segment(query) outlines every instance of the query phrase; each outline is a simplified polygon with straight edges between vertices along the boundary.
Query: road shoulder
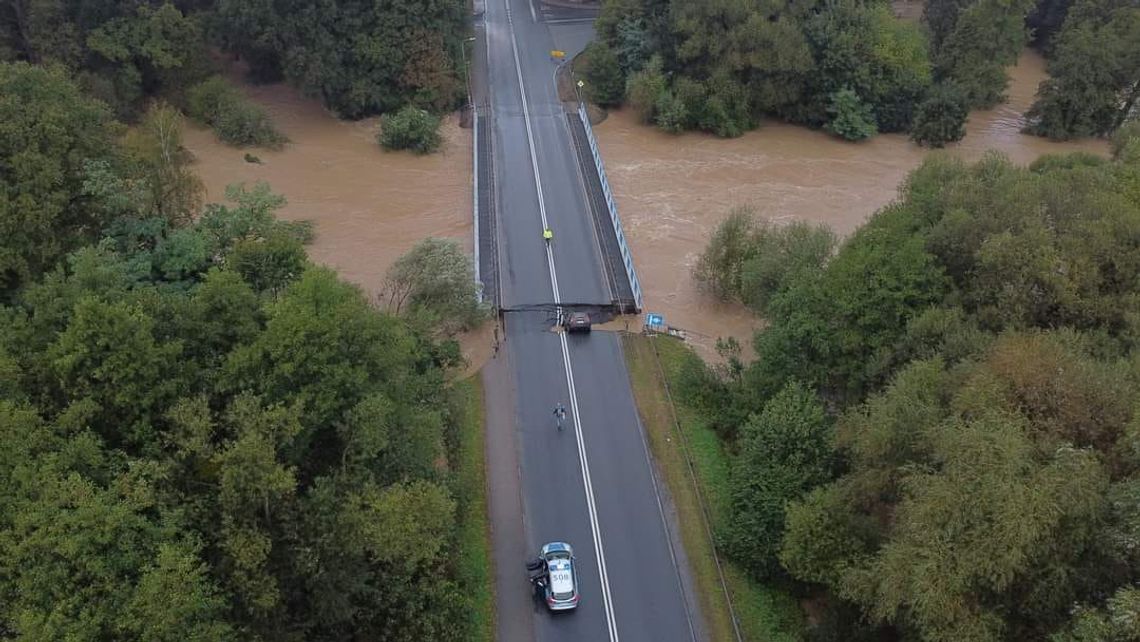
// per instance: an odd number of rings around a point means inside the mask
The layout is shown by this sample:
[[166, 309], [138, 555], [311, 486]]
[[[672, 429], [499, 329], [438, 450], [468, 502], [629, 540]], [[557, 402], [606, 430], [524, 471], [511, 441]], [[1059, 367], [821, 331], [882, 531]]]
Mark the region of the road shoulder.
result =
[[498, 352], [481, 370], [486, 414], [486, 451], [489, 504], [496, 601], [496, 639], [504, 641], [534, 641], [531, 593], [523, 575], [523, 563], [527, 555], [523, 522], [520, 472], [515, 431], [515, 389], [508, 348], [505, 341]]

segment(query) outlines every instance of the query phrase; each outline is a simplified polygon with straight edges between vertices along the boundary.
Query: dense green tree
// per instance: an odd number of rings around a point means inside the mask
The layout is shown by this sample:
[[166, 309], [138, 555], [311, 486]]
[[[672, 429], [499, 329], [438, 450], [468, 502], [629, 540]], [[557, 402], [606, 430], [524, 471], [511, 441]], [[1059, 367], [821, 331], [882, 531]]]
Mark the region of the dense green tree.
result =
[[828, 113], [830, 118], [825, 126], [826, 130], [835, 135], [850, 141], [864, 140], [874, 135], [877, 131], [871, 107], [862, 102], [858, 96], [853, 90], [845, 88], [838, 91], [831, 95]]
[[921, 145], [937, 148], [942, 147], [946, 144], [960, 140], [965, 136], [965, 125], [968, 115], [968, 107], [965, 96], [954, 84], [943, 83], [934, 86], [917, 108], [911, 134], [912, 140]]
[[962, 8], [952, 29], [941, 44], [935, 50], [936, 76], [943, 80], [952, 80], [958, 84], [970, 108], [990, 108], [1003, 101], [1008, 79], [1005, 68], [1015, 63], [1028, 41], [1028, 33], [1025, 27], [1025, 17], [1033, 6], [1032, 0], [1017, 0], [1011, 3], [1000, 0], [977, 0]]
[[131, 115], [142, 96], [157, 94], [158, 90], [177, 91], [200, 79], [206, 72], [204, 48], [205, 43], [196, 20], [186, 16], [172, 4], [165, 3], [155, 7], [144, 4], [133, 10], [124, 5], [121, 13], [92, 29], [85, 40], [93, 58], [92, 68], [103, 81], [89, 87], [123, 115]]
[[113, 152], [112, 140], [115, 130], [104, 106], [83, 96], [61, 68], [45, 68], [18, 63], [0, 65], [0, 290], [7, 294], [24, 282], [52, 268], [67, 252], [92, 239], [106, 221], [103, 211], [93, 206], [84, 189], [85, 165], [88, 161], [108, 158]]
[[438, 150], [443, 141], [439, 130], [441, 123], [440, 118], [423, 109], [408, 105], [393, 113], [384, 115], [381, 120], [381, 125], [377, 140], [385, 150], [409, 150], [418, 154], [426, 154]]
[[200, 209], [205, 189], [200, 179], [190, 168], [191, 157], [182, 144], [183, 121], [179, 112], [169, 105], [156, 102], [147, 112], [139, 128], [131, 132], [127, 146], [137, 159], [141, 185], [147, 201], [142, 204], [142, 211], [148, 215], [163, 218], [175, 224], [187, 223]]
[[832, 454], [829, 423], [822, 406], [813, 392], [792, 382], [765, 404], [764, 409], [743, 427], [738, 439], [739, 452], [732, 466], [732, 508], [730, 522], [723, 537], [727, 550], [757, 577], [767, 579], [782, 573], [777, 558], [782, 543], [784, 526], [784, 507], [810, 489], [830, 480]]
[[456, 104], [462, 90], [457, 67], [463, 20], [463, 3], [456, 0], [401, 1], [382, 5], [356, 0], [339, 0], [322, 6], [278, 0], [265, 0], [252, 3], [236, 0], [219, 0], [217, 8], [219, 29], [226, 45], [250, 61], [254, 74], [270, 78], [280, 74], [306, 92], [320, 98], [327, 106], [346, 118], [356, 118], [391, 111], [409, 103], [421, 108], [440, 110]]
[[585, 72], [585, 78], [587, 82], [587, 93], [591, 101], [605, 107], [615, 106], [621, 103], [624, 97], [625, 89], [625, 79], [617, 57], [611, 48], [603, 42], [595, 41], [588, 46], [584, 53], [587, 62]]
[[1038, 98], [1027, 114], [1029, 132], [1056, 140], [1109, 134], [1127, 119], [1140, 98], [1140, 51], [1136, 44], [1140, 39], [1140, 8], [1125, 2], [1090, 2], [1076, 2], [1063, 28], [1055, 40], [1053, 54], [1049, 62], [1050, 78], [1042, 82], [1038, 92]]

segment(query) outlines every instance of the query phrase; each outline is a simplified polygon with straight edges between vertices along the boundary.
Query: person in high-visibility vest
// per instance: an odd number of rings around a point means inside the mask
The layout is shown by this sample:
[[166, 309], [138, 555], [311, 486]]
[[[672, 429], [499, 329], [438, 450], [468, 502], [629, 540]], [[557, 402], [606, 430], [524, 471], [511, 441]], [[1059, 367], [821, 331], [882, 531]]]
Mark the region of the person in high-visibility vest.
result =
[[543, 232], [543, 237], [545, 241], [549, 244], [553, 237], [553, 233], [549, 228], [545, 228]]

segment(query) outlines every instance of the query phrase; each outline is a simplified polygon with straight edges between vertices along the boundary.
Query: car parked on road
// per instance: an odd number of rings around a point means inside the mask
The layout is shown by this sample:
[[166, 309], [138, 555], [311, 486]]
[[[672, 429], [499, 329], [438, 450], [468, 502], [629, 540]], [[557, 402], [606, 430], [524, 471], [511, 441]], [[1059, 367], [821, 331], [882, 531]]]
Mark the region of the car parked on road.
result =
[[543, 546], [540, 550], [539, 557], [545, 565], [546, 579], [544, 586], [544, 599], [548, 608], [552, 611], [558, 611], [575, 609], [578, 605], [580, 597], [578, 589], [578, 581], [576, 563], [572, 548], [569, 544], [562, 542], [552, 542]]
[[564, 325], [567, 332], [591, 332], [591, 319], [588, 313], [582, 312], [573, 312], [566, 317]]

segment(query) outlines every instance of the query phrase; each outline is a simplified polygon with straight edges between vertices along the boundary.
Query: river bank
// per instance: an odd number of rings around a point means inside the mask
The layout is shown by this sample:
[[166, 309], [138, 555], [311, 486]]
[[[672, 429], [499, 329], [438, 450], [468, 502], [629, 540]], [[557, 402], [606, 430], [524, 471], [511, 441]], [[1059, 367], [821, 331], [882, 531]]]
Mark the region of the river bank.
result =
[[[688, 330], [693, 344], [705, 358], [712, 358], [717, 336], [735, 336], [748, 351], [752, 334], [762, 321], [740, 305], [722, 304], [699, 290], [690, 273], [711, 232], [733, 206], [752, 204], [761, 216], [775, 220], [805, 220], [826, 224], [846, 236], [875, 211], [895, 199], [900, 182], [931, 152], [915, 145], [902, 135], [880, 135], [860, 144], [847, 143], [824, 133], [778, 122], [765, 122], [759, 129], [736, 139], [722, 139], [699, 133], [672, 135], [639, 124], [629, 110], [612, 112], [595, 130], [644, 292], [647, 310], [663, 314], [668, 324]], [[1107, 142], [1096, 140], [1056, 143], [1020, 133], [1022, 114], [1032, 102], [1038, 84], [1045, 76], [1044, 59], [1028, 50], [1010, 71], [1009, 101], [995, 109], [971, 114], [965, 139], [943, 151], [973, 161], [992, 149], [1024, 165], [1043, 154], [1084, 151], [1107, 156]]]

